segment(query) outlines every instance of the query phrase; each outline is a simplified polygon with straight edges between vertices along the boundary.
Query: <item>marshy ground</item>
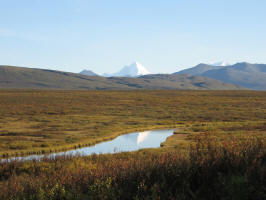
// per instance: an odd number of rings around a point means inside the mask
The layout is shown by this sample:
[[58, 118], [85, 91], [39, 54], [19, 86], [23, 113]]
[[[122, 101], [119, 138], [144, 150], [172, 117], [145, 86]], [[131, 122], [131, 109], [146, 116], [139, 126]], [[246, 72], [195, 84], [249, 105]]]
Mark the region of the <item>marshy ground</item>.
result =
[[[236, 137], [240, 135], [255, 135], [263, 138], [266, 128], [266, 92], [242, 91], [53, 91], [31, 90], [27, 91], [21, 90], [2, 90], [0, 94], [0, 156], [23, 155], [33, 153], [40, 153], [56, 151], [88, 145], [113, 138], [122, 133], [127, 133], [138, 130], [148, 130], [158, 128], [171, 128], [176, 127], [180, 128], [178, 134], [168, 139], [164, 146], [168, 146], [175, 147], [201, 133], [212, 133], [212, 137]], [[186, 141], [182, 141], [182, 135], [185, 140]]]
[[85, 157], [73, 157], [69, 156], [52, 159], [45, 158], [41, 163], [36, 161], [0, 163], [0, 199], [160, 199], [190, 199], [264, 199], [266, 195], [265, 185], [266, 175], [266, 155], [265, 151], [266, 117], [266, 92], [245, 91], [79, 91], [2, 90], [0, 94], [0, 153], [2, 157], [50, 152], [73, 148], [95, 143], [113, 138], [120, 134], [126, 133], [138, 130], [146, 130], [162, 128], [178, 128], [175, 134], [169, 138], [162, 144], [162, 148], [142, 150], [137, 152]]

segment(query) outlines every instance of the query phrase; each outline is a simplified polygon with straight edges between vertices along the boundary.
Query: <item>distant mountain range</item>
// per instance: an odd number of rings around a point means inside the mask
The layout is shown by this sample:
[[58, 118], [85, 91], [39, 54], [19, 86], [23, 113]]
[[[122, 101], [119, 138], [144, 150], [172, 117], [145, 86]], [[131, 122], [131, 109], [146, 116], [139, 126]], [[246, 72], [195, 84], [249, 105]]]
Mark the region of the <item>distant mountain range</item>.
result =
[[[151, 74], [143, 65], [138, 62], [135, 62], [130, 65], [126, 66], [125, 65], [122, 69], [115, 73], [110, 74], [106, 73], [105, 73], [101, 76], [108, 77], [136, 77], [144, 75]], [[85, 75], [90, 76], [97, 76], [99, 75], [90, 70], [86, 70], [86, 69], [82, 71], [79, 73]]]
[[196, 89], [211, 89], [215, 90], [224, 89], [241, 89], [246, 88], [258, 90], [266, 90], [266, 64], [252, 64], [244, 62], [225, 66], [226, 62], [222, 62], [213, 64], [200, 64], [194, 67], [171, 74], [152, 74], [142, 65], [138, 62], [135, 62], [130, 65], [124, 67], [116, 73], [106, 75], [106, 77], [98, 75], [90, 70], [84, 70], [78, 74], [66, 72], [51, 70], [27, 68], [10, 66], [0, 66], [0, 88], [29, 88], [74, 89], [99, 89], [103, 90], [114, 89]]
[[136, 71], [126, 70], [121, 72], [121, 76], [125, 72], [126, 75], [136, 74], [138, 77], [108, 77], [96, 76], [92, 73], [88, 71], [83, 72], [87, 75], [51, 70], [9, 66], [0, 66], [0, 88], [16, 88], [49, 89], [74, 89], [97, 90], [121, 90], [144, 89], [173, 89], [188, 90], [192, 89], [197, 90], [230, 90], [243, 89], [243, 88], [233, 84], [227, 83], [209, 78], [198, 76], [179, 74], [163, 74], [147, 75], [141, 76], [141, 73], [148, 73], [137, 65], [137, 68], [142, 70]]
[[200, 64], [194, 67], [187, 69], [174, 73], [175, 75], [182, 74], [188, 74], [196, 76], [201, 76], [211, 78], [225, 82], [234, 84], [239, 85], [246, 88], [257, 90], [266, 90], [266, 64], [252, 64], [244, 62], [240, 63], [237, 63], [233, 65], [223, 66], [216, 66], [205, 64]]

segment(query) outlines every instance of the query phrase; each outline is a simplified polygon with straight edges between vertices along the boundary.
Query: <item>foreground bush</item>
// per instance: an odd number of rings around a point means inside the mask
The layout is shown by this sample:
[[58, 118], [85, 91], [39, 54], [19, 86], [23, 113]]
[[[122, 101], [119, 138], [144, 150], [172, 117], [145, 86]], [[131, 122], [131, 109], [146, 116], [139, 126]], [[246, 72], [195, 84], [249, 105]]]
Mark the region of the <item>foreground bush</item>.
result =
[[36, 199], [40, 200], [49, 199], [243, 199], [266, 199], [266, 154], [264, 142], [253, 138], [238, 140], [233, 140], [225, 141], [221, 144], [212, 140], [208, 139], [208, 136], [199, 136], [195, 145], [191, 147], [188, 154], [184, 155], [177, 151], [151, 153], [146, 151], [135, 153], [125, 153], [113, 155], [105, 155], [85, 157], [77, 156], [78, 157], [66, 156], [58, 157], [50, 159], [46, 158], [41, 161], [33, 161], [21, 162], [15, 161], [0, 164], [0, 199]]

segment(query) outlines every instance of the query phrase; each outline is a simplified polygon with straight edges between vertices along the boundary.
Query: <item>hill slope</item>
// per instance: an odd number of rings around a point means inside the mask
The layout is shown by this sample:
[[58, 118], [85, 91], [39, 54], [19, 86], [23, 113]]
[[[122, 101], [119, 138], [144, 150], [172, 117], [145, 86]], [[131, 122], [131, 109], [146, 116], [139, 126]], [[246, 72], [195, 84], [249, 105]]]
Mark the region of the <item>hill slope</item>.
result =
[[[33, 88], [56, 89], [102, 89], [106, 87], [110, 87], [110, 81], [103, 77], [91, 76], [87, 76], [79, 74], [58, 71], [41, 69], [24, 68], [20, 67], [6, 66], [0, 66], [0, 88]], [[122, 87], [121, 85], [116, 85], [116, 83], [112, 84], [113, 89], [118, 89]]]
[[41, 69], [37, 69], [8, 66], [0, 66], [0, 88], [10, 88], [53, 89], [79, 89], [102, 90], [119, 90], [142, 89], [204, 89], [221, 90], [244, 89], [240, 87], [232, 84], [224, 83], [216, 80], [204, 77], [198, 77], [190, 75], [169, 75], [165, 74], [147, 75], [136, 78], [128, 77], [109, 77], [109, 78], [98, 76], [87, 76], [79, 74], [58, 71]]
[[202, 64], [199, 64], [194, 67], [188, 69], [182, 70], [178, 72], [174, 73], [175, 74], [186, 74], [197, 75], [201, 75], [205, 72], [210, 71], [208, 70], [220, 69], [224, 67], [222, 66], [216, 66], [200, 63]]
[[236, 64], [223, 67], [224, 66], [214, 66], [203, 64], [198, 65], [195, 67], [189, 69], [183, 70], [173, 74], [187, 74], [198, 75], [206, 77], [211, 78], [225, 82], [239, 85], [246, 88], [260, 90], [266, 90], [266, 64], [252, 64], [244, 62], [242, 63], [238, 63]]

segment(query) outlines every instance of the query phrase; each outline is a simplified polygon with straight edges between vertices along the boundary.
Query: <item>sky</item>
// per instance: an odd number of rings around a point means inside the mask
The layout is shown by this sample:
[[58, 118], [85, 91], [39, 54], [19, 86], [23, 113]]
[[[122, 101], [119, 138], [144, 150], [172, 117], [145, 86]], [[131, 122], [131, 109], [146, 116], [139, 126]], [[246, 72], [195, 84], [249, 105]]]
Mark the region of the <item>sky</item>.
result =
[[266, 0], [260, 0], [121, 0], [7, 0], [0, 0], [0, 64], [52, 69], [73, 72], [79, 72], [84, 69], [90, 69], [97, 73], [112, 73], [120, 70], [123, 66], [128, 65], [135, 61], [142, 63], [151, 73], [172, 73], [202, 63], [212, 63], [223, 61], [233, 64], [237, 62], [266, 63]]

